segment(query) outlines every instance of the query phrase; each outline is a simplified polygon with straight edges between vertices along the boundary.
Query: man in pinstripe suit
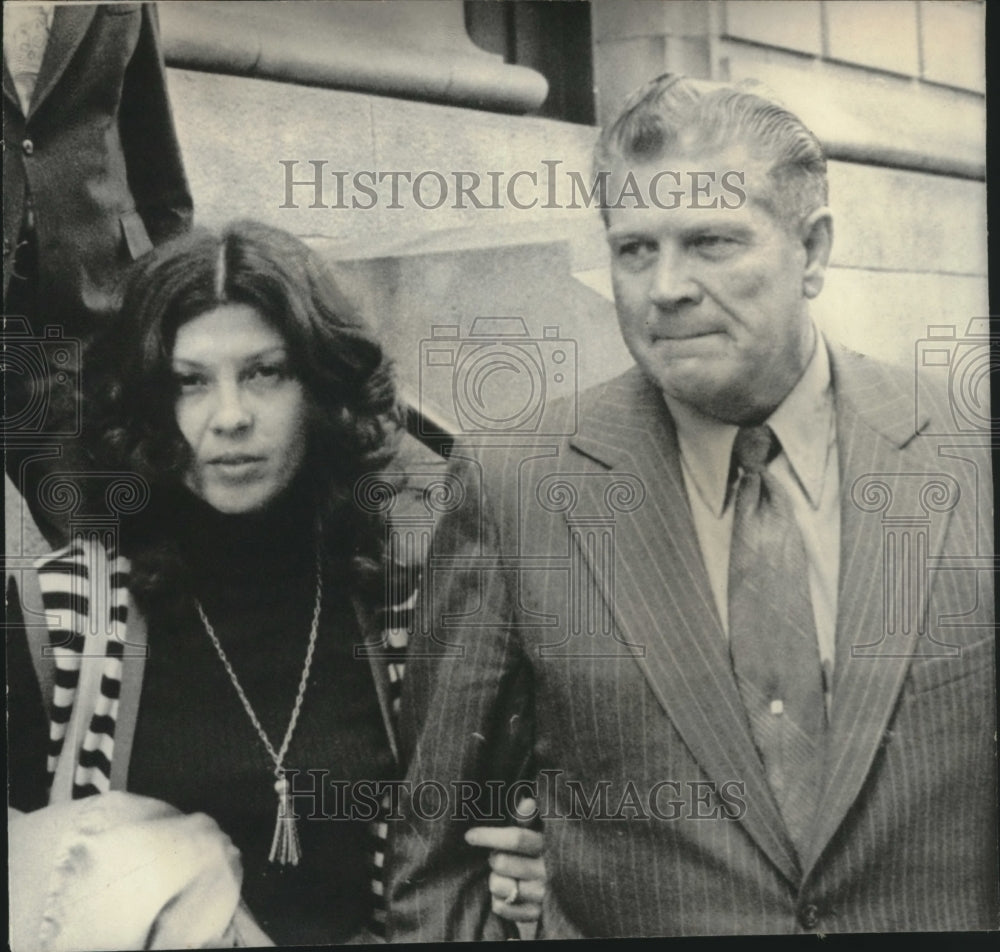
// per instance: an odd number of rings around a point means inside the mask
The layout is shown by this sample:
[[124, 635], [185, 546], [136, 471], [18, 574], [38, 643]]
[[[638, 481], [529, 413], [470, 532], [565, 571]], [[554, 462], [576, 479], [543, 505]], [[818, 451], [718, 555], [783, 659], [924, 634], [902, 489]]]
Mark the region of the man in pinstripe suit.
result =
[[[441, 522], [430, 563], [429, 630], [410, 658], [404, 696], [412, 781], [464, 792], [446, 816], [404, 796], [403, 817], [391, 830], [389, 935], [398, 940], [478, 938], [490, 904], [487, 882], [465, 832], [503, 790], [515, 801], [519, 777], [534, 776], [550, 884], [542, 902], [542, 933], [549, 937], [977, 929], [998, 927], [991, 491], [988, 433], [962, 423], [960, 387], [944, 394], [903, 373], [828, 344], [809, 318], [808, 302], [821, 291], [833, 236], [822, 147], [796, 117], [751, 92], [667, 76], [640, 90], [598, 141], [596, 168], [609, 170], [606, 217], [619, 326], [637, 367], [546, 412], [546, 436], [468, 438], [451, 456], [462, 493]], [[493, 886], [514, 888], [531, 860], [494, 861]], [[759, 495], [756, 517], [739, 500], [750, 484]], [[761, 438], [759, 457], [737, 448]]]

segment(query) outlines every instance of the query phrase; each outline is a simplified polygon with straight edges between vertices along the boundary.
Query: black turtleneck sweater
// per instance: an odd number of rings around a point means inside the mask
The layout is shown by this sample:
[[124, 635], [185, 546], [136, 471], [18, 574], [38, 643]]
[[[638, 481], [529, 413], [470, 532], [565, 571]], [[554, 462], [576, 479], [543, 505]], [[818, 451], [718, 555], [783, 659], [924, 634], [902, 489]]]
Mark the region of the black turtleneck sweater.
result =
[[[354, 655], [361, 636], [343, 581], [326, 572], [316, 648], [301, 714], [284, 763], [296, 791], [317, 791], [316, 797], [299, 796], [294, 803], [303, 858], [297, 867], [280, 867], [267, 862], [277, 810], [272, 761], [249, 719], [189, 596], [162, 617], [148, 618], [149, 651], [128, 781], [130, 791], [163, 799], [185, 812], [202, 811], [213, 817], [241, 850], [244, 870], [243, 896], [263, 928], [280, 945], [344, 942], [366, 922], [371, 908], [371, 853], [367, 824], [355, 817], [371, 804], [344, 802], [344, 783], [384, 780], [395, 772], [368, 660]], [[315, 596], [315, 556], [311, 515], [291, 497], [262, 516], [225, 516], [186, 493], [171, 507], [173, 528], [180, 541], [193, 587], [272, 746], [279, 751], [288, 724], [304, 663]]]

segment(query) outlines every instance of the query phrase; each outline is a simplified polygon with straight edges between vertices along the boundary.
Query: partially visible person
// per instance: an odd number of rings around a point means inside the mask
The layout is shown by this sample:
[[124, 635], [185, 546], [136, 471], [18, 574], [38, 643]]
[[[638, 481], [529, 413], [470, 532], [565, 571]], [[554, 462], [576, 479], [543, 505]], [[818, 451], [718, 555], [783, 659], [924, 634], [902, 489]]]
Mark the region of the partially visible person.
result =
[[[168, 98], [156, 7], [153, 3], [36, 3], [12, 0], [4, 3], [3, 40], [4, 313], [25, 323], [7, 327], [7, 349], [29, 349], [48, 361], [59, 339], [85, 344], [108, 322], [115, 285], [128, 265], [157, 244], [182, 233], [192, 225], [192, 203]], [[52, 456], [62, 445], [29, 411], [40, 399], [38, 387], [75, 387], [75, 366], [47, 364], [44, 369], [8, 356], [5, 378], [8, 445], [5, 466], [50, 541], [63, 543], [65, 530], [37, 501], [37, 482], [62, 464]]]
[[[218, 236], [198, 230], [154, 250], [129, 275], [118, 317], [86, 355], [84, 380], [86, 417], [78, 478], [84, 516], [102, 511], [122, 491], [116, 532], [83, 530], [68, 546], [43, 559], [18, 591], [26, 637], [9, 639], [8, 678], [18, 685], [18, 709], [10, 712], [11, 805], [24, 811], [121, 790], [211, 818], [242, 854], [242, 899], [264, 933], [281, 946], [375, 940], [381, 927], [380, 792], [401, 773], [394, 705], [405, 663], [405, 599], [386, 604], [387, 578], [397, 567], [380, 512], [356, 505], [358, 480], [424, 458], [400, 429], [394, 381], [385, 353], [310, 248], [282, 230], [239, 221]], [[523, 852], [537, 854], [540, 834], [525, 830]], [[398, 478], [398, 493], [420, 492]], [[507, 918], [519, 917], [519, 903], [510, 903]], [[116, 884], [127, 896], [130, 878]]]

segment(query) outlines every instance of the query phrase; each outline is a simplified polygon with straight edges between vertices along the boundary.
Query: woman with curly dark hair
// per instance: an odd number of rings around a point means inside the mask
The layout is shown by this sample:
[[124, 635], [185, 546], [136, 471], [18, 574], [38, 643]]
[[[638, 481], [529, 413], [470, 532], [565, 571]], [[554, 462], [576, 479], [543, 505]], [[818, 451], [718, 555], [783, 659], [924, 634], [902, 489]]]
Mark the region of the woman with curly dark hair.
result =
[[50, 671], [32, 654], [49, 716], [48, 803], [123, 790], [212, 818], [242, 854], [242, 899], [266, 934], [280, 944], [338, 943], [378, 934], [380, 858], [371, 862], [380, 785], [400, 775], [392, 705], [402, 667], [358, 646], [381, 641], [393, 618], [385, 603], [386, 532], [377, 511], [355, 504], [354, 488], [363, 475], [383, 469], [397, 452], [402, 433], [391, 369], [381, 348], [310, 248], [286, 232], [251, 222], [237, 222], [219, 236], [199, 231], [160, 247], [138, 263], [125, 284], [119, 317], [88, 353], [84, 364], [81, 487], [84, 512], [100, 508], [117, 473], [134, 489], [114, 537], [88, 534], [38, 564], [42, 605], [54, 615], [47, 637], [56, 657]]
[[[176, 509], [196, 499], [222, 516], [245, 515], [250, 519], [220, 521], [254, 526], [264, 511], [274, 520], [282, 503], [293, 511], [280, 513], [283, 532], [256, 540], [271, 552], [291, 542], [288, 519], [294, 515], [308, 519], [293, 547], [311, 550], [313, 535], [338, 577], [354, 592], [374, 593], [382, 573], [382, 535], [377, 515], [353, 505], [353, 487], [363, 474], [384, 467], [393, 456], [400, 434], [393, 376], [381, 348], [310, 248], [291, 234], [253, 222], [236, 222], [219, 237], [199, 231], [142, 259], [125, 284], [118, 322], [89, 350], [83, 384], [84, 471], [134, 473], [151, 488], [150, 503], [122, 526], [123, 546], [130, 548], [132, 594], [141, 608], [154, 601], [168, 608], [187, 569], [192, 548], [176, 529], [184, 527]], [[196, 518], [193, 527], [204, 543], [206, 531]], [[206, 352], [213, 366], [202, 367], [201, 352]], [[217, 379], [219, 369], [228, 371], [230, 379]]]

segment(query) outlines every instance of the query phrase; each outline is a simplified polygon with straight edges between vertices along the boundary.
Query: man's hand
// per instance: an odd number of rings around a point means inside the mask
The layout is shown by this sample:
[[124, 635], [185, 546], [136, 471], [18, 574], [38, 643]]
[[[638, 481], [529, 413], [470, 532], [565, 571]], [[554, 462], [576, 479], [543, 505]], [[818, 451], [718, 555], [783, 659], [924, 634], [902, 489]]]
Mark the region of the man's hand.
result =
[[542, 833], [527, 827], [536, 812], [536, 805], [534, 799], [525, 799], [518, 807], [517, 826], [499, 827], [474, 827], [466, 832], [465, 840], [470, 845], [491, 850], [488, 861], [492, 871], [489, 880], [493, 912], [503, 918], [523, 924], [528, 930], [519, 927], [523, 938], [531, 938], [540, 915], [546, 887], [546, 869], [543, 855], [544, 839]]

